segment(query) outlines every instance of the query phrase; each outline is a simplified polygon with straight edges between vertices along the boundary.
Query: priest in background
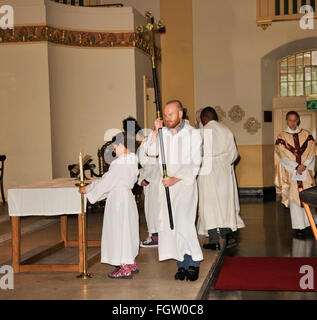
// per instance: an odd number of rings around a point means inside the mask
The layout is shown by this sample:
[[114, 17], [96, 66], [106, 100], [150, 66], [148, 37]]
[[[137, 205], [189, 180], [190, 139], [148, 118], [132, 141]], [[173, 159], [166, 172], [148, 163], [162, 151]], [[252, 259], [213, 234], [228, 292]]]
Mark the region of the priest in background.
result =
[[[304, 230], [310, 225], [304, 209], [301, 205], [298, 188], [306, 189], [315, 185], [314, 175], [315, 173], [315, 159], [317, 151], [316, 144], [310, 132], [299, 127], [300, 123], [300, 115], [295, 111], [289, 111], [286, 116], [287, 128], [278, 135], [275, 145], [275, 182], [277, 194], [281, 194], [283, 204], [290, 209], [292, 229], [294, 229], [295, 237], [305, 237]], [[310, 208], [315, 221], [317, 220], [315, 208]]]
[[203, 159], [201, 168], [198, 179], [199, 195], [200, 228], [199, 233], [204, 234], [208, 231], [209, 239], [209, 243], [203, 245], [204, 249], [220, 250], [218, 230], [221, 237], [226, 239], [226, 246], [229, 247], [236, 244], [232, 232], [245, 226], [239, 215], [240, 210], [237, 187], [233, 165], [238, 157], [238, 153], [232, 132], [226, 127], [218, 122], [217, 114], [214, 108], [210, 107], [205, 107], [201, 113], [201, 121], [203, 125]]

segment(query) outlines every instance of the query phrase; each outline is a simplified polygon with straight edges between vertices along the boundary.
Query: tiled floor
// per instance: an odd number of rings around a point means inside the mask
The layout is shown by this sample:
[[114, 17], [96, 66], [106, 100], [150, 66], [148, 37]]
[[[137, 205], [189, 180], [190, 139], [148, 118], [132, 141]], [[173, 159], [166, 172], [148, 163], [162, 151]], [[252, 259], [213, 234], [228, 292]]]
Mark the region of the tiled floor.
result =
[[[0, 300], [11, 299], [65, 299], [69, 300], [76, 299], [154, 299], [174, 299], [178, 300], [195, 299], [200, 292], [206, 278], [217, 256], [216, 252], [204, 251], [204, 260], [201, 264], [199, 280], [195, 282], [177, 281], [173, 279], [177, 268], [175, 260], [159, 262], [156, 248], [141, 248], [137, 259], [140, 269], [140, 273], [134, 276], [133, 280], [109, 279], [104, 275], [114, 267], [96, 262], [88, 271], [93, 275], [93, 279], [85, 280], [76, 278], [77, 273], [55, 272], [49, 273], [45, 272], [37, 273], [20, 273], [14, 275], [14, 290], [0, 290]], [[25, 257], [59, 241], [59, 223], [54, 223], [44, 228], [38, 229], [22, 236], [22, 252]], [[66, 248], [39, 262], [66, 264], [76, 263], [78, 256], [76, 249]], [[88, 212], [88, 239], [100, 239], [102, 226], [103, 211]], [[0, 246], [0, 265], [10, 264], [11, 254], [11, 241], [5, 241]], [[69, 215], [69, 239], [76, 239], [77, 231], [77, 218]], [[144, 240], [147, 236], [144, 214], [140, 213], [140, 238]], [[22, 219], [22, 226], [33, 224], [44, 218], [26, 217]], [[3, 232], [10, 232], [10, 221], [1, 222]], [[0, 205], [0, 218], [8, 214], [7, 208]], [[200, 242], [207, 241], [201, 237]]]
[[[106, 272], [113, 270], [111, 266], [97, 263], [88, 270], [94, 275], [91, 280], [76, 279], [77, 273], [64, 273], [60, 272], [48, 273], [24, 273], [16, 274], [14, 280], [14, 290], [0, 290], [0, 299], [105, 299], [194, 299], [201, 294], [201, 290], [217, 257], [216, 253], [204, 250], [204, 260], [201, 264], [200, 279], [194, 283], [175, 281], [173, 277], [176, 270], [175, 261], [171, 260], [162, 262], [158, 261], [157, 249], [145, 249], [141, 248], [137, 259], [141, 272], [135, 276], [133, 280], [113, 280], [105, 277]], [[239, 230], [236, 234], [239, 245], [224, 252], [229, 256], [259, 256], [302, 257], [317, 256], [317, 245], [309, 229], [305, 240], [294, 239], [291, 228], [289, 212], [277, 201], [263, 202], [259, 200], [241, 203], [241, 216], [246, 224], [246, 228]], [[214, 290], [212, 284], [204, 297], [210, 300], [237, 300], [268, 299], [272, 300], [285, 299], [317, 299], [317, 293], [254, 291], [228, 291]], [[22, 238], [22, 252], [27, 256], [55, 243], [59, 240], [59, 224], [53, 221], [51, 225], [41, 227], [30, 233], [26, 233]], [[89, 239], [100, 239], [103, 213], [97, 210], [88, 214], [88, 221]], [[74, 263], [78, 257], [76, 249], [64, 249], [40, 262], [53, 263]], [[0, 242], [0, 265], [9, 264], [11, 257], [11, 241]], [[10, 231], [10, 222], [5, 218], [7, 214], [7, 206], [0, 205], [0, 236]], [[76, 239], [77, 231], [77, 220], [75, 216], [69, 216], [69, 239]], [[27, 217], [22, 219], [22, 228], [33, 225], [46, 218]], [[144, 239], [147, 235], [144, 216], [141, 212], [140, 217], [140, 238]], [[201, 244], [206, 241], [205, 237], [200, 239]], [[90, 253], [97, 249], [89, 249]]]
[[[241, 215], [246, 225], [246, 228], [239, 230], [236, 235], [239, 243], [237, 247], [226, 249], [225, 254], [229, 256], [268, 257], [317, 257], [317, 243], [312, 235], [311, 230], [307, 229], [307, 236], [305, 240], [294, 238], [291, 227], [289, 210], [282, 206], [280, 202], [276, 201], [264, 202], [245, 203], [241, 204]], [[206, 299], [211, 300], [264, 300], [268, 299], [273, 300], [307, 300], [317, 300], [317, 293], [309, 292], [292, 292], [260, 291], [238, 291], [216, 290], [211, 286], [206, 295]]]

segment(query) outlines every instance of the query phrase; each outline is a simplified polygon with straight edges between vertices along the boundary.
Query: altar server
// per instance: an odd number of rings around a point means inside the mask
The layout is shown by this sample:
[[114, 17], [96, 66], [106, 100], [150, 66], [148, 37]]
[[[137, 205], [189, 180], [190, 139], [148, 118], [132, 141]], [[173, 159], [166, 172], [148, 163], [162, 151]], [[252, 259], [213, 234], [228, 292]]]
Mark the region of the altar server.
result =
[[158, 247], [159, 210], [160, 206], [159, 199], [158, 200], [159, 187], [162, 178], [160, 169], [158, 161], [158, 156], [149, 156], [146, 151], [145, 148], [147, 142], [147, 138], [145, 138], [139, 148], [137, 153], [139, 162], [142, 167], [139, 171], [140, 173], [138, 181], [139, 185], [143, 186], [144, 196], [144, 209], [145, 215], [149, 236], [145, 241], [141, 242], [140, 246], [147, 248], [154, 247]]
[[203, 245], [204, 248], [214, 250], [220, 250], [218, 230], [222, 238], [226, 239], [226, 247], [234, 245], [235, 241], [232, 232], [245, 226], [239, 215], [240, 208], [239, 204], [238, 193], [233, 164], [238, 157], [238, 153], [232, 132], [226, 127], [218, 122], [218, 118], [215, 109], [211, 107], [205, 107], [201, 113], [201, 119], [204, 126], [202, 130], [203, 134], [203, 161], [198, 179], [199, 193], [199, 209], [203, 234], [207, 231], [209, 235], [209, 243]]
[[101, 250], [101, 263], [106, 263], [116, 266], [115, 270], [107, 274], [111, 278], [131, 278], [133, 274], [139, 271], [135, 258], [138, 254], [139, 248], [139, 223], [138, 212], [134, 196], [131, 191], [138, 177], [138, 161], [136, 155], [130, 152], [127, 146], [130, 145], [129, 139], [126, 133], [120, 133], [112, 139], [114, 148], [117, 158], [112, 162], [108, 171], [104, 174], [100, 180], [94, 182], [85, 188], [80, 188], [80, 193], [86, 193], [89, 202], [93, 204], [106, 198], [102, 233]]
[[[159, 260], [176, 259], [177, 261], [178, 270], [175, 275], [176, 280], [182, 280], [186, 279], [192, 281], [197, 280], [199, 275], [199, 264], [203, 257], [195, 227], [195, 222], [198, 197], [196, 177], [200, 168], [201, 160], [201, 137], [199, 131], [195, 129], [183, 120], [183, 108], [181, 102], [176, 99], [167, 103], [164, 108], [164, 118], [166, 126], [162, 129], [168, 177], [163, 179], [160, 187], [158, 197], [160, 202], [159, 225]], [[163, 121], [158, 118], [155, 122], [155, 130], [149, 137], [147, 145], [147, 153], [153, 156], [159, 154], [159, 162], [162, 163], [162, 154], [159, 146], [158, 131], [163, 125]], [[169, 187], [174, 225], [174, 230], [170, 229], [169, 219], [166, 196], [164, 187]]]
[[[277, 194], [281, 194], [283, 204], [290, 209], [292, 229], [294, 229], [295, 236], [300, 237], [305, 237], [304, 229], [310, 225], [304, 209], [300, 201], [298, 188], [306, 189], [315, 185], [314, 175], [315, 173], [315, 159], [317, 151], [316, 144], [313, 137], [310, 132], [299, 127], [300, 123], [300, 115], [295, 111], [289, 111], [286, 116], [287, 128], [278, 135], [275, 145], [275, 182]], [[316, 223], [317, 221], [315, 210], [313, 207], [311, 210]]]

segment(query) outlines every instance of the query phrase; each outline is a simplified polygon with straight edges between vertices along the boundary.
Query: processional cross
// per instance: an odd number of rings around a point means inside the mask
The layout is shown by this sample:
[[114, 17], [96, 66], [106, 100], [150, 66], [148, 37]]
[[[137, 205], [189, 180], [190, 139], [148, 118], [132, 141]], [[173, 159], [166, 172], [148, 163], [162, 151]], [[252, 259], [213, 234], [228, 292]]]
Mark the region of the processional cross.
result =
[[[145, 15], [147, 19], [147, 24], [144, 26], [141, 25], [136, 28], [136, 33], [143, 36], [149, 43], [151, 59], [152, 61], [152, 70], [154, 86], [155, 94], [155, 98], [157, 118], [162, 119], [161, 109], [160, 102], [157, 77], [156, 62], [156, 58], [155, 33], [165, 33], [166, 30], [164, 24], [160, 21], [155, 22], [154, 17], [150, 11], [146, 11]], [[158, 131], [160, 144], [162, 164], [163, 173], [163, 177], [166, 178], [167, 176], [167, 172], [163, 139], [162, 129], [160, 128]], [[170, 198], [169, 188], [165, 187], [167, 206], [169, 215], [170, 227], [172, 231], [174, 228], [172, 210]]]

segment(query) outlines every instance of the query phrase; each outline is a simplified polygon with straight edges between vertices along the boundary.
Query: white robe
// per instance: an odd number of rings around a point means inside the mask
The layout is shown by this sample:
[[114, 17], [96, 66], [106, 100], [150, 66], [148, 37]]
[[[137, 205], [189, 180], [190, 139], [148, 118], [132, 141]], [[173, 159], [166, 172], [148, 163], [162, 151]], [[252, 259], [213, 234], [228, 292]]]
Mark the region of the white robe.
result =
[[[192, 128], [185, 120], [185, 126], [177, 133], [174, 136], [171, 131], [165, 127], [162, 129], [167, 169], [167, 173], [169, 177], [176, 177], [182, 180], [171, 187], [169, 187], [174, 225], [174, 231], [170, 227], [165, 190], [162, 183], [160, 184], [159, 201], [160, 199], [159, 232], [159, 260], [174, 259], [182, 262], [185, 254], [191, 255], [194, 261], [202, 261], [203, 257], [196, 230], [195, 224], [198, 196], [196, 179], [201, 163], [201, 138], [199, 130]], [[162, 156], [159, 147], [159, 137], [151, 144], [152, 133], [147, 140], [148, 154], [152, 155], [159, 154], [159, 162], [162, 163]]]
[[200, 229], [199, 234], [206, 234], [207, 230], [218, 228], [230, 228], [234, 231], [245, 226], [239, 214], [240, 208], [236, 181], [233, 163], [238, 157], [238, 153], [232, 132], [225, 126], [213, 120], [208, 122], [204, 127], [203, 132], [204, 139], [203, 146], [203, 157], [202, 166], [198, 178], [199, 194]]
[[141, 185], [141, 183], [144, 179], [150, 183], [148, 185], [143, 187], [144, 195], [144, 206], [145, 216], [149, 234], [157, 233], [159, 229], [159, 218], [160, 202], [158, 196], [159, 192], [159, 188], [162, 178], [158, 160], [157, 156], [150, 157], [146, 152], [145, 148], [146, 144], [146, 139], [142, 143], [138, 149], [137, 155], [140, 163], [142, 167], [139, 171], [140, 173], [138, 180], [138, 184]]
[[138, 212], [135, 200], [131, 190], [137, 180], [138, 172], [138, 161], [135, 154], [131, 153], [122, 155], [111, 163], [109, 170], [104, 174], [100, 180], [94, 182], [90, 185], [86, 187], [87, 197], [91, 204], [107, 198], [104, 214], [101, 248], [101, 262], [117, 266], [124, 264], [133, 264], [135, 258], [138, 254], [139, 246], [139, 225]]

